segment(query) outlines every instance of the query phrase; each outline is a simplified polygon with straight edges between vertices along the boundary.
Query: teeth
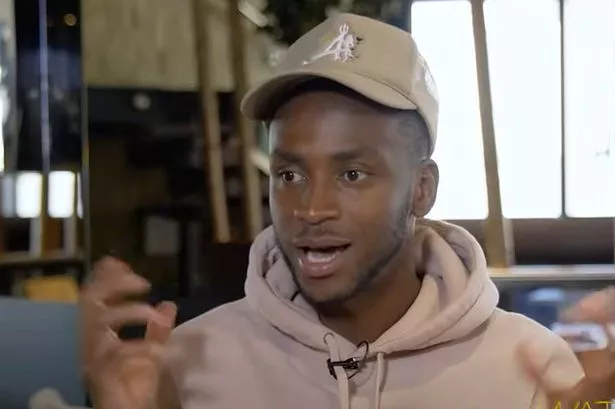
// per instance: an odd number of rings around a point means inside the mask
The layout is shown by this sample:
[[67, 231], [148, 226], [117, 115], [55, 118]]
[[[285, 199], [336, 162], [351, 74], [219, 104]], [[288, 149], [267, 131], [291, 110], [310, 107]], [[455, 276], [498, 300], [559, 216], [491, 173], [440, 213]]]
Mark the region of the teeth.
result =
[[307, 261], [311, 263], [327, 263], [333, 261], [336, 257], [340, 251], [329, 252], [307, 251], [306, 256]]

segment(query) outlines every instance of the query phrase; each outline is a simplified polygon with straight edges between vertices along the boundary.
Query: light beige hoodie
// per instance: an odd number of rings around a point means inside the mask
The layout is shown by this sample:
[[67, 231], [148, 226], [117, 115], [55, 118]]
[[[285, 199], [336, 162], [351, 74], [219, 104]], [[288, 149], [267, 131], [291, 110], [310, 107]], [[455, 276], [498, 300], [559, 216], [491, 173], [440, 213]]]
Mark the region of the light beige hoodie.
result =
[[581, 379], [582, 371], [573, 353], [562, 339], [528, 318], [497, 309], [498, 292], [488, 275], [484, 255], [476, 240], [460, 227], [438, 222], [424, 222], [436, 231], [426, 250], [426, 274], [418, 298], [402, 318], [371, 345], [363, 368], [354, 376], [339, 367], [335, 369], [336, 378], [329, 373], [327, 359], [335, 361], [364, 356], [365, 348], [359, 348], [321, 324], [315, 313], [297, 292], [289, 271], [276, 247], [273, 230], [269, 227], [256, 239], [251, 250], [244, 299], [220, 307], [180, 326], [173, 334], [170, 364], [172, 379], [164, 383], [165, 396], [174, 388], [174, 405], [164, 403], [161, 409], [168, 409], [172, 406], [188, 409], [419, 409], [423, 408], [440, 409], [549, 409], [537, 388], [524, 374], [515, 354], [519, 344], [527, 339], [535, 342], [549, 374], [567, 387]]

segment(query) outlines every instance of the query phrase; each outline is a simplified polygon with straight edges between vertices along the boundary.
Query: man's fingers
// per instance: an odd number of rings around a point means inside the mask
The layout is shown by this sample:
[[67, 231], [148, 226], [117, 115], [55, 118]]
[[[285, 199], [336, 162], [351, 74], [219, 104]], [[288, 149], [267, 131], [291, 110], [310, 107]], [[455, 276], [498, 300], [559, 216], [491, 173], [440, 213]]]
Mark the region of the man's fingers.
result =
[[95, 357], [94, 367], [100, 368], [119, 363], [125, 360], [137, 358], [150, 359], [158, 360], [162, 355], [163, 351], [163, 347], [157, 344], [143, 340], [132, 340], [128, 341], [114, 340], [110, 338], [106, 341], [100, 344]]
[[581, 299], [578, 303], [564, 311], [561, 315], [562, 320], [573, 322], [591, 322], [606, 323], [615, 320], [615, 287], [608, 287], [604, 289], [593, 293]]
[[517, 352], [520, 363], [525, 373], [552, 402], [590, 402], [605, 401], [611, 399], [615, 385], [615, 369], [608, 350], [595, 350], [578, 352], [577, 356], [585, 374], [583, 378], [565, 386], [558, 381], [558, 376], [550, 377], [548, 373], [549, 358], [540, 352], [540, 348], [531, 342], [522, 344]]
[[98, 323], [100, 327], [116, 329], [116, 330], [127, 325], [132, 325], [145, 324], [149, 322], [154, 322], [160, 325], [166, 325], [167, 321], [167, 318], [154, 308], [146, 304], [138, 303], [131, 303], [106, 309]]
[[152, 320], [147, 323], [146, 335], [145, 336], [146, 340], [162, 344], [166, 343], [175, 324], [177, 313], [177, 306], [171, 302], [166, 301], [159, 304], [156, 308], [156, 310], [161, 318], [162, 319], [154, 321]]
[[130, 295], [143, 293], [149, 290], [150, 286], [149, 282], [132, 271], [128, 265], [114, 258], [106, 257], [98, 262], [93, 270], [93, 280], [87, 284], [82, 292], [82, 299], [85, 301], [103, 303], [116, 300]]
[[548, 396], [563, 396], [568, 393], [560, 388], [562, 387], [554, 383], [547, 375], [547, 370], [549, 363], [549, 357], [542, 353], [537, 343], [526, 342], [521, 344], [516, 352], [520, 363], [525, 373], [532, 381], [536, 383], [538, 388], [544, 392]]
[[163, 347], [155, 343], [145, 341], [141, 340], [142, 341], [123, 341], [121, 347], [119, 347], [113, 357], [113, 359], [120, 361], [132, 358], [147, 358], [156, 360], [157, 362], [163, 353]]
[[[521, 344], [519, 348], [516, 352], [520, 363], [525, 374], [533, 381], [541, 385], [545, 383], [544, 378], [544, 374], [548, 363], [541, 360], [536, 360], [536, 352], [532, 344], [530, 342]], [[544, 385], [548, 388], [548, 384]]]
[[132, 271], [129, 265], [121, 260], [115, 257], [110, 256], [106, 256], [95, 262], [92, 272], [92, 281], [100, 281], [104, 280], [108, 278], [110, 274], [120, 273], [128, 273]]

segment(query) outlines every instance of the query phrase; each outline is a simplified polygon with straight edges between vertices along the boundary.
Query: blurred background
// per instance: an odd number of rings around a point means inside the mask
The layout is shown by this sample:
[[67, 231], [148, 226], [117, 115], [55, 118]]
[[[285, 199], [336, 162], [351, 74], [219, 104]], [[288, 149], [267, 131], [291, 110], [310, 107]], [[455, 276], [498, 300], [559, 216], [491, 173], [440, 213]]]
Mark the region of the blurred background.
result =
[[[429, 217], [452, 221], [470, 230], [484, 247], [495, 282], [501, 290], [501, 307], [529, 315], [547, 326], [553, 323], [559, 309], [591, 290], [615, 283], [615, 24], [615, 2], [609, 0], [111, 0], [0, 0], [0, 297], [0, 407], [25, 408], [33, 394], [45, 387], [55, 388], [66, 401], [77, 406], [85, 402], [76, 359], [76, 298], [93, 262], [108, 253], [124, 259], [154, 284], [149, 300], [173, 299], [180, 305], [180, 323], [220, 304], [242, 297], [249, 243], [269, 223], [266, 138], [259, 125], [241, 118], [237, 105], [248, 87], [271, 74], [289, 44], [329, 14], [344, 9], [388, 22], [412, 32], [433, 73], [441, 99], [439, 134], [435, 154], [441, 181], [437, 203]], [[34, 372], [18, 377], [15, 366], [32, 368]]]

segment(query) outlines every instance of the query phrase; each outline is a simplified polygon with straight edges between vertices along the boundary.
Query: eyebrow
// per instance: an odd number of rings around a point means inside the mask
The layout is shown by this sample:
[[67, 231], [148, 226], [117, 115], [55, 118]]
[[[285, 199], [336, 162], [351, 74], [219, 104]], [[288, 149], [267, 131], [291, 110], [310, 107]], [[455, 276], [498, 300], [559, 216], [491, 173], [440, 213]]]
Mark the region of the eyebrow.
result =
[[277, 148], [273, 150], [271, 154], [272, 158], [279, 158], [287, 162], [295, 164], [303, 164], [303, 159], [298, 155], [294, 153], [282, 150], [282, 149]]

